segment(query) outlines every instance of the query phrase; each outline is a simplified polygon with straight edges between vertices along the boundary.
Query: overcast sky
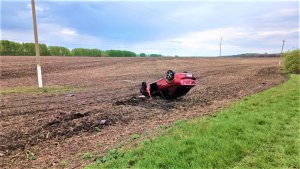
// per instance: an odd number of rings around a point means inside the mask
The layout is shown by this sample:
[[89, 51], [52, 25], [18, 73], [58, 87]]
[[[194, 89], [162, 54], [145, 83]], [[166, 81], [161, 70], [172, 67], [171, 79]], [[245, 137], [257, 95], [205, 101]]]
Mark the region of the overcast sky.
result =
[[[299, 40], [299, 6], [298, 1], [267, 1], [263, 2], [221, 1], [207, 2], [203, 1], [175, 2], [164, 1], [146, 2], [129, 1], [131, 2], [85, 1], [46, 1], [36, 0], [36, 8], [40, 43], [45, 43], [49, 45], [58, 45], [70, 48], [80, 47], [89, 48], [98, 48], [102, 50], [113, 49], [121, 49], [130, 50], [135, 52], [158, 53], [165, 55], [196, 56], [219, 56], [219, 46], [221, 35], [223, 39], [223, 55], [246, 53], [277, 53], [281, 51], [282, 39], [286, 40], [286, 50], [298, 48]], [[7, 1], [1, 0], [1, 39], [23, 42], [34, 42], [30, 1]]]

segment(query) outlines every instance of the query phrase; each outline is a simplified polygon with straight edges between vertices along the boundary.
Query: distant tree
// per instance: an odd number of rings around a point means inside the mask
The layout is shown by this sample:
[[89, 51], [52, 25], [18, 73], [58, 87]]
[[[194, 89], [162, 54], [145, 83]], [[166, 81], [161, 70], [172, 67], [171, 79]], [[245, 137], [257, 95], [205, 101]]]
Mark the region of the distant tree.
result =
[[[102, 51], [98, 49], [96, 49], [76, 48], [70, 51], [68, 48], [61, 46], [48, 46], [48, 48], [46, 44], [39, 44], [40, 54], [42, 56], [50, 56], [48, 55], [55, 56], [93, 56], [98, 57], [102, 56], [107, 57], [133, 57], [137, 56], [137, 54], [131, 51], [123, 50], [112, 50]], [[7, 55], [8, 56], [18, 56], [22, 55], [27, 56], [34, 56], [35, 54], [35, 44], [33, 43], [19, 43], [6, 40], [1, 40], [0, 43], [0, 52], [1, 56]], [[141, 58], [146, 56], [145, 52], [140, 54]]]
[[70, 56], [71, 54], [70, 50], [67, 48], [60, 46], [49, 46], [48, 49], [51, 56]]
[[23, 46], [19, 43], [15, 42], [10, 42], [12, 46], [11, 47], [11, 55], [16, 56], [17, 56], [21, 55], [20, 51], [22, 47]]
[[108, 57], [109, 56], [107, 52], [106, 51], [102, 51], [101, 56], [104, 57]]
[[0, 52], [1, 56], [3, 56], [8, 55], [9, 51], [9, 41], [5, 40], [1, 40], [0, 43]]
[[1, 40], [0, 43], [0, 55], [3, 56], [8, 55], [9, 51], [8, 53], [9, 49], [9, 41], [7, 40]]
[[16, 56], [21, 55], [21, 53], [22, 45], [19, 43], [6, 40], [1, 40], [0, 43], [0, 50], [1, 56]]
[[[6, 40], [1, 40], [0, 44], [1, 54], [2, 56], [6, 55], [7, 56], [23, 56], [21, 55], [28, 56], [34, 56], [35, 54], [35, 44], [33, 43], [19, 43]], [[39, 44], [40, 51], [40, 55], [45, 56], [49, 55], [49, 53], [46, 45], [44, 44]]]
[[146, 54], [144, 53], [140, 53], [140, 57], [146, 57]]
[[22, 46], [23, 46], [22, 51], [23, 49], [23, 55], [26, 56], [35, 56], [35, 44], [33, 43], [23, 43]]
[[161, 57], [163, 55], [159, 54], [150, 54], [150, 57]]
[[48, 48], [46, 44], [39, 44], [40, 55], [43, 56], [49, 56], [50, 54], [50, 50], [49, 52]]
[[136, 55], [136, 53], [130, 51], [122, 50], [107, 50], [106, 52], [108, 56], [113, 57], [135, 57]]
[[72, 50], [71, 53], [72, 56], [98, 56], [100, 57], [102, 53], [102, 51], [98, 49], [90, 49], [80, 48], [76, 48]]
[[90, 55], [88, 56], [96, 56], [100, 57], [102, 55], [102, 51], [98, 49], [90, 49]]

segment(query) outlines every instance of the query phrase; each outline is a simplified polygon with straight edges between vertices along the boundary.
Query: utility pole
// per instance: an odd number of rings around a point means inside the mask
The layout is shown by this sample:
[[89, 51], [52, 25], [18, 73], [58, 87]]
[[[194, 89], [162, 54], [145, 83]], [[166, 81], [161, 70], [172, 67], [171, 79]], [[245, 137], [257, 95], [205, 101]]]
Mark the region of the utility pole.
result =
[[221, 54], [222, 48], [221, 49], [222, 43], [222, 37], [221, 35], [220, 44], [220, 50], [219, 55], [221, 58]]
[[39, 88], [42, 88], [43, 87], [42, 78], [41, 65], [40, 58], [39, 45], [38, 38], [37, 25], [36, 16], [35, 5], [35, 1], [33, 0], [31, 0], [32, 11], [33, 23], [34, 31], [35, 47], [36, 55], [37, 69], [38, 85]]
[[285, 44], [285, 40], [283, 40], [282, 48], [281, 52], [281, 56], [283, 54], [284, 44]]
[[281, 65], [281, 61], [283, 56], [283, 50], [284, 48], [285, 40], [283, 40], [282, 47], [280, 55], [279, 65]]

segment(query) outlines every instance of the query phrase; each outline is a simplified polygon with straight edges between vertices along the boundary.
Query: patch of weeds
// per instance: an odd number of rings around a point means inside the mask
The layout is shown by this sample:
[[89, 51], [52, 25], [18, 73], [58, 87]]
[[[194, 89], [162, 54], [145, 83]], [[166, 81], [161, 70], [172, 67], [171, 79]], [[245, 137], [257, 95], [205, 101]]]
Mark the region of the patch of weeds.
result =
[[67, 168], [69, 164], [67, 161], [63, 160], [59, 162], [61, 163], [60, 164], [61, 168]]
[[108, 156], [105, 156], [101, 158], [100, 161], [102, 163], [104, 163], [112, 159]]
[[113, 149], [109, 150], [107, 154], [101, 158], [99, 157], [98, 157], [95, 159], [97, 163], [104, 163], [111, 160], [116, 159], [120, 157], [123, 157], [123, 153], [121, 153], [116, 149]]
[[121, 154], [116, 150], [118, 149], [113, 149], [108, 152], [109, 156], [113, 158], [114, 159], [119, 158], [117, 157]]
[[165, 125], [161, 125], [160, 128], [162, 129], [166, 129], [170, 126]]
[[101, 128], [97, 127], [95, 127], [95, 129], [97, 132], [101, 132]]
[[88, 152], [87, 152], [83, 154], [83, 158], [84, 160], [88, 160], [92, 158], [92, 154]]
[[151, 143], [151, 140], [150, 139], [146, 139], [141, 142], [142, 145], [146, 145]]
[[124, 145], [125, 144], [121, 144], [121, 143], [117, 145], [116, 148], [119, 149], [123, 147]]
[[128, 168], [132, 167], [136, 162], [135, 160], [129, 160], [128, 163]]
[[185, 122], [185, 120], [177, 120], [175, 123], [175, 125], [179, 125]]
[[136, 157], [128, 161], [127, 166], [128, 168], [132, 168], [130, 167], [134, 166], [138, 159]]
[[32, 154], [32, 152], [28, 150], [26, 153], [28, 161], [29, 160], [36, 160], [36, 156], [35, 156], [33, 152]]
[[138, 134], [132, 134], [131, 137], [133, 140], [140, 138], [140, 135]]
[[95, 157], [94, 161], [98, 164], [102, 163], [101, 158], [102, 160], [102, 158], [98, 156], [96, 157]]
[[98, 143], [97, 146], [98, 147], [102, 147], [104, 145], [102, 143]]
[[144, 136], [149, 136], [150, 134], [147, 130], [145, 133], [144, 131]]

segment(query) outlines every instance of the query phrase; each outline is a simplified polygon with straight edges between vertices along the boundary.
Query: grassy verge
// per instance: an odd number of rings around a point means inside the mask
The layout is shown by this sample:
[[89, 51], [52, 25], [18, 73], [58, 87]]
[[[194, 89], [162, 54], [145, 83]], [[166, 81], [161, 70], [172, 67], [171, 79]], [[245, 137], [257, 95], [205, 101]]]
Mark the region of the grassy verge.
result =
[[300, 110], [299, 105], [299, 84], [300, 76], [292, 75], [290, 80], [284, 84], [279, 86], [246, 98], [234, 104], [227, 109], [221, 111], [215, 115], [196, 119], [189, 122], [181, 122], [170, 128], [162, 135], [154, 139], [146, 140], [138, 146], [130, 150], [118, 150], [118, 152], [108, 153], [106, 157], [100, 158], [94, 163], [86, 167], [87, 169], [102, 168], [174, 168], [277, 168], [300, 168], [299, 159], [300, 134], [299, 129]]
[[15, 87], [11, 88], [1, 89], [0, 94], [1, 95], [19, 94], [39, 94], [43, 93], [60, 94], [72, 92], [78, 91], [80, 89], [68, 86], [47, 86], [42, 88], [32, 87], [34, 86], [30, 86], [28, 87]]

